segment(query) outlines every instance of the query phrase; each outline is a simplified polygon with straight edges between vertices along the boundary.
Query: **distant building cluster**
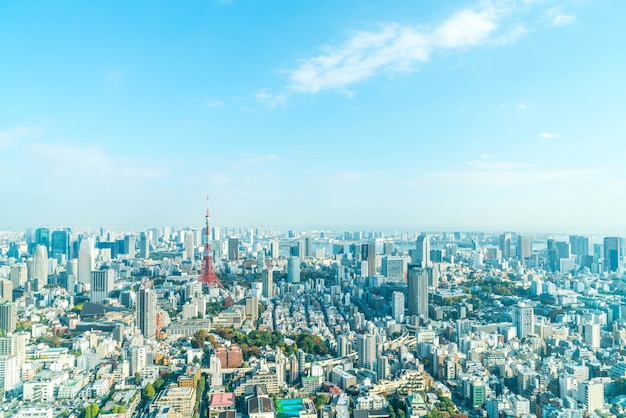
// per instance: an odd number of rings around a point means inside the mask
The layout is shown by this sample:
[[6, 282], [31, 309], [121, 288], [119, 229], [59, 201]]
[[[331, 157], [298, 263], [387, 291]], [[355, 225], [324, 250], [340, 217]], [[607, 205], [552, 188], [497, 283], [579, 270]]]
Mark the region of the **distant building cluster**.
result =
[[[377, 231], [281, 231], [257, 228], [209, 227], [208, 213], [205, 228], [155, 228], [137, 231], [51, 229], [0, 232], [0, 417], [169, 417], [334, 418], [467, 416], [552, 418], [626, 416], [626, 282], [624, 274], [625, 240], [619, 237], [564, 236], [520, 233], [444, 232], [387, 234]], [[214, 270], [219, 280], [205, 280]], [[207, 271], [208, 250], [212, 265]]]

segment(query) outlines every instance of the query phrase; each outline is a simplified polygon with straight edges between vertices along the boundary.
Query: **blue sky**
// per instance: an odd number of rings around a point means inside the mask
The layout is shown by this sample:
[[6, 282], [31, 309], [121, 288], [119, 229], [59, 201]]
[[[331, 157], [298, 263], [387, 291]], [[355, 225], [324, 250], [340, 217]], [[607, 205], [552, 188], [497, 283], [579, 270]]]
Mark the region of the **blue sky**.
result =
[[108, 1], [32, 1], [0, 1], [0, 227], [202, 225], [205, 193], [210, 192], [213, 223], [228, 226], [408, 228], [421, 230], [488, 229], [495, 230], [597, 232], [626, 231], [625, 203], [626, 59], [624, 52], [626, 2], [602, 0], [555, 1], [549, 0], [431, 1], [256, 1], [252, 0]]

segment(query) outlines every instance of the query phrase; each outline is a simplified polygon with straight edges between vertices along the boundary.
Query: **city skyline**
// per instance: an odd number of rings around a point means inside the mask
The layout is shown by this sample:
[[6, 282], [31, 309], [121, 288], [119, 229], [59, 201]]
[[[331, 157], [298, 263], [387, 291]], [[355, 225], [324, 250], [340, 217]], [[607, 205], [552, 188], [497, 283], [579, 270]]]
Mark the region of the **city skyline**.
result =
[[3, 178], [0, 229], [22, 229], [44, 225], [144, 227], [162, 225], [201, 225], [204, 193], [209, 190], [214, 225], [264, 225], [280, 228], [359, 228], [435, 230], [475, 230], [617, 234], [626, 232], [620, 211], [624, 183], [622, 101], [626, 88], [623, 77], [625, 58], [619, 54], [625, 30], [620, 19], [626, 4], [613, 1], [459, 1], [452, 4], [399, 2], [392, 7], [371, 1], [326, 2], [304, 5], [233, 0], [169, 2], [52, 3], [40, 1], [0, 5], [0, 49], [8, 65], [0, 66], [0, 174]]

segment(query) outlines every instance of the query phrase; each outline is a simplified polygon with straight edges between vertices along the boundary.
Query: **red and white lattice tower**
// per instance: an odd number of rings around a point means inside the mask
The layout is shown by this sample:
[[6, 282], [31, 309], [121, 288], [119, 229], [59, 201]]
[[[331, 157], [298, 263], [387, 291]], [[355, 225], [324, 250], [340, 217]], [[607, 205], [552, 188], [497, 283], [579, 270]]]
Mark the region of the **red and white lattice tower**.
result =
[[199, 282], [206, 283], [209, 288], [215, 288], [219, 287], [223, 288], [223, 286], [216, 274], [212, 256], [211, 231], [209, 221], [210, 220], [208, 202], [208, 195], [207, 198], [207, 206], [205, 230], [203, 236], [203, 246], [204, 244], [201, 271]]

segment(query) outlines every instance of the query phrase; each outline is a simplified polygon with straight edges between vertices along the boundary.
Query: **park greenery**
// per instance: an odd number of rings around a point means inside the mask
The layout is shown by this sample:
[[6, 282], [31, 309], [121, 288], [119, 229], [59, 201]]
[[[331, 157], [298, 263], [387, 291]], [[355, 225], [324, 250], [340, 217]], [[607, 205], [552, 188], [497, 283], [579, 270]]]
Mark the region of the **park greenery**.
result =
[[[235, 344], [239, 345], [242, 351], [244, 359], [247, 360], [253, 355], [260, 355], [260, 350], [262, 347], [279, 348], [288, 356], [295, 352], [298, 348], [309, 354], [322, 356], [331, 353], [325, 341], [321, 337], [305, 332], [288, 337], [295, 342], [292, 344], [285, 343], [285, 337], [280, 331], [252, 331], [247, 334], [238, 331], [231, 328], [218, 328], [214, 332], [221, 337], [230, 341]], [[214, 348], [218, 348], [220, 344], [216, 341], [215, 337], [205, 330], [200, 330], [193, 335], [192, 340], [192, 346], [199, 348], [204, 349], [207, 344], [211, 344]]]

